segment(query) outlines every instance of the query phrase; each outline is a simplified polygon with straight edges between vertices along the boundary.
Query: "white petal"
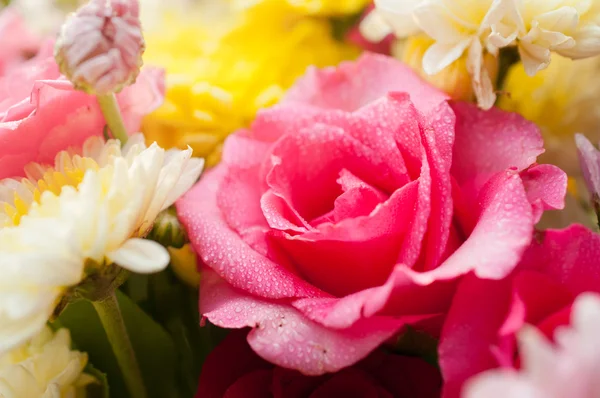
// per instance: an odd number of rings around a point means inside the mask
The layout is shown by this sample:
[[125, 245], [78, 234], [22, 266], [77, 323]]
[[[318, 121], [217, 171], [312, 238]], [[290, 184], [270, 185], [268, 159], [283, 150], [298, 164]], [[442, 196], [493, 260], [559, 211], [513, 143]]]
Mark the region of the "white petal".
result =
[[573, 47], [566, 49], [557, 49], [556, 52], [572, 59], [580, 59], [598, 55], [600, 52], [600, 26], [590, 24], [580, 29], [572, 36], [575, 41], [575, 45]]
[[[418, 25], [423, 31], [437, 42], [444, 43], [448, 45], [454, 45], [459, 42], [463, 41], [466, 37], [465, 33], [458, 28], [462, 27], [454, 21], [453, 18], [444, 7], [436, 3], [426, 2], [418, 6], [413, 13]], [[477, 32], [471, 32], [474, 34]]]
[[519, 42], [519, 53], [526, 73], [530, 76], [534, 76], [539, 71], [547, 67], [550, 61], [550, 49], [524, 41]]
[[436, 43], [430, 46], [424, 55], [423, 60], [423, 70], [430, 75], [435, 75], [461, 57], [465, 49], [469, 46], [471, 39], [467, 39], [457, 43], [448, 44]]
[[570, 33], [575, 30], [579, 21], [579, 15], [576, 9], [572, 7], [561, 7], [561, 8], [542, 14], [536, 17], [536, 19], [542, 29], [557, 32]]
[[491, 80], [490, 75], [483, 61], [483, 51], [481, 42], [478, 40], [474, 40], [469, 48], [467, 62], [466, 66], [468, 71], [471, 76], [473, 89], [476, 96], [479, 107], [486, 110], [491, 108], [495, 104], [496, 96], [493, 84]]
[[174, 188], [170, 191], [165, 204], [163, 206], [163, 210], [171, 205], [191, 188], [198, 180], [204, 168], [204, 159], [196, 158], [190, 158], [185, 164], [183, 168], [180, 172], [180, 176]]
[[165, 248], [156, 242], [149, 240], [138, 238], [132, 238], [127, 241], [117, 250], [107, 254], [107, 258], [124, 268], [137, 273], [152, 273], [160, 271], [166, 268], [170, 259], [168, 252]]
[[423, 0], [405, 0], [401, 1], [393, 0], [375, 0], [374, 2], [378, 16], [384, 19], [390, 26], [397, 37], [407, 37], [417, 33], [421, 30], [412, 16], [416, 6], [420, 4]]
[[[369, 13], [360, 23], [359, 28], [361, 33], [368, 41], [377, 43], [380, 42], [393, 32], [391, 26], [392, 16], [388, 19], [383, 17], [377, 9]], [[398, 37], [404, 36], [397, 32], [394, 32]]]

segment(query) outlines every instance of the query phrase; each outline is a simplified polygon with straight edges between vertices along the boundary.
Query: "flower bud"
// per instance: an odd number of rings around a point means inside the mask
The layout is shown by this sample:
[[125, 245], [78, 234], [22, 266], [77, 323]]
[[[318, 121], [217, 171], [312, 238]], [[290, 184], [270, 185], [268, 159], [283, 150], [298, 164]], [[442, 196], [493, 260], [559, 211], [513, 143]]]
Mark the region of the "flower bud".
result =
[[134, 82], [142, 65], [142, 57], [145, 47], [139, 15], [139, 5], [137, 0], [92, 0], [69, 17], [63, 26], [55, 47], [55, 57], [61, 71], [74, 85], [78, 89], [94, 95], [105, 95], [119, 91]]
[[156, 219], [153, 227], [147, 238], [155, 241], [166, 247], [170, 247], [179, 248], [183, 247], [187, 240], [187, 237], [177, 217], [175, 209], [172, 207], [161, 212]]
[[[429, 75], [423, 70], [422, 65], [424, 54], [434, 41], [428, 37], [423, 35], [417, 35], [404, 40], [397, 40], [392, 48], [392, 52], [395, 57], [403, 61], [419, 74], [422, 78], [441, 90], [447, 93], [452, 99], [459, 100], [469, 101], [473, 100], [474, 94], [472, 79], [467, 67], [467, 63], [466, 54], [438, 73], [433, 75]], [[486, 68], [490, 73], [492, 82], [496, 80], [498, 69], [498, 63], [497, 58], [489, 54], [485, 54], [484, 61]]]

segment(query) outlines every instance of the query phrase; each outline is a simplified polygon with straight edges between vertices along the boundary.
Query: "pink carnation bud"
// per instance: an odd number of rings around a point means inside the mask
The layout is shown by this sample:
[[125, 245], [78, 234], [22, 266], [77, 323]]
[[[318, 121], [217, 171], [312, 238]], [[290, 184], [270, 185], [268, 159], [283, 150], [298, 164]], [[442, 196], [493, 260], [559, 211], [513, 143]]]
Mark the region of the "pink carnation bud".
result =
[[55, 49], [55, 57], [62, 73], [80, 90], [98, 95], [103, 95], [119, 91], [124, 87], [134, 82], [142, 65], [142, 57], [145, 47], [139, 15], [139, 5], [137, 0], [92, 0], [70, 16], [62, 27]]

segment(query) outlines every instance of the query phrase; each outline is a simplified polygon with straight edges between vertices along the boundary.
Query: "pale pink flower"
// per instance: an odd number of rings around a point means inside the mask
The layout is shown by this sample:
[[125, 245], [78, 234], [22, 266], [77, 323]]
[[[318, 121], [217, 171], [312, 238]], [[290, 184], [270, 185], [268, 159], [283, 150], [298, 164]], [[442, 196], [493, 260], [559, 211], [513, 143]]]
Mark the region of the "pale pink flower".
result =
[[92, 0], [68, 18], [62, 28], [56, 44], [55, 55], [61, 71], [79, 89], [95, 94], [102, 95], [120, 91], [124, 87], [134, 82], [142, 65], [142, 57], [145, 47], [139, 15], [139, 5], [137, 0]]
[[[94, 135], [102, 135], [105, 122], [95, 97], [74, 89], [72, 84], [60, 74], [52, 53], [53, 43], [48, 42], [42, 48], [36, 57], [13, 68], [5, 75], [0, 77], [0, 178], [24, 176], [24, 166], [31, 162], [51, 164], [59, 151], [72, 147], [80, 147], [87, 138]], [[150, 68], [144, 68], [134, 85], [124, 89], [117, 98], [128, 131], [132, 133], [138, 131], [143, 116], [160, 106], [164, 97], [164, 74], [162, 70]]]
[[19, 64], [37, 53], [41, 44], [41, 39], [35, 34], [27, 28], [24, 20], [17, 10], [9, 7], [0, 12], [0, 77], [13, 67]]
[[526, 327], [519, 334], [521, 357], [521, 370], [492, 370], [477, 376], [468, 383], [465, 389], [464, 398], [596, 398], [600, 396], [600, 326], [600, 295], [593, 293], [585, 293], [577, 297], [571, 315], [571, 325], [557, 328], [554, 335], [554, 343], [550, 342], [543, 334], [534, 327]]

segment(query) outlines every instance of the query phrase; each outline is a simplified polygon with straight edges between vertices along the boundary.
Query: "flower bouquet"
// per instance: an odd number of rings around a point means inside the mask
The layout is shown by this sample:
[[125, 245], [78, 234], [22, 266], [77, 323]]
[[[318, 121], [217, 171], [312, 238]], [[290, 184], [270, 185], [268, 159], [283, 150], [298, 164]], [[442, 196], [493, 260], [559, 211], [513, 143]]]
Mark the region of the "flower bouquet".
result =
[[519, 397], [591, 398], [600, 396], [600, 153], [592, 143], [600, 139], [600, 0], [197, 0], [11, 0], [0, 5], [0, 398], [268, 398], [373, 397], [460, 398]]

